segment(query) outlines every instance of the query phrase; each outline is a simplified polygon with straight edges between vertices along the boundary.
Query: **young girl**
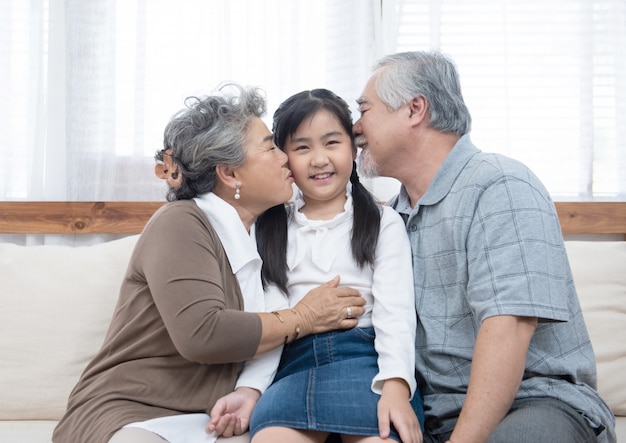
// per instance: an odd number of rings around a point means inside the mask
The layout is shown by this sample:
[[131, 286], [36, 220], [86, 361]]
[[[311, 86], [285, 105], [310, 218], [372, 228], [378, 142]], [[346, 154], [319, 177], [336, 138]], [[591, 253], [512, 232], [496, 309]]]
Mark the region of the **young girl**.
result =
[[[420, 394], [416, 387], [414, 362], [416, 321], [410, 246], [402, 219], [392, 208], [379, 206], [358, 179], [355, 161], [356, 155], [350, 110], [346, 102], [327, 89], [300, 92], [283, 102], [274, 115], [274, 135], [276, 144], [287, 153], [289, 165], [299, 190], [293, 206], [279, 205], [261, 216], [256, 223], [257, 246], [263, 261], [262, 275], [266, 291], [266, 305], [280, 306], [280, 300], [292, 307], [313, 287], [339, 276], [341, 285], [356, 288], [366, 300], [365, 312], [354, 329], [322, 333], [298, 339], [296, 333], [286, 337], [280, 364], [272, 385], [263, 393], [252, 413], [250, 431], [253, 443], [284, 441], [295, 442], [324, 442], [330, 434], [340, 434], [343, 442], [382, 442], [386, 438], [413, 443], [422, 441], [423, 407]], [[238, 381], [238, 387], [253, 387], [262, 393], [276, 368], [279, 353], [248, 362]], [[270, 374], [258, 368], [275, 358]], [[276, 314], [276, 322], [284, 322], [284, 314]], [[246, 428], [244, 413], [243, 424], [237, 424], [236, 428]], [[230, 406], [224, 404], [222, 412], [226, 415]], [[215, 411], [211, 415], [217, 421], [220, 415]], [[344, 316], [353, 317], [349, 307]]]

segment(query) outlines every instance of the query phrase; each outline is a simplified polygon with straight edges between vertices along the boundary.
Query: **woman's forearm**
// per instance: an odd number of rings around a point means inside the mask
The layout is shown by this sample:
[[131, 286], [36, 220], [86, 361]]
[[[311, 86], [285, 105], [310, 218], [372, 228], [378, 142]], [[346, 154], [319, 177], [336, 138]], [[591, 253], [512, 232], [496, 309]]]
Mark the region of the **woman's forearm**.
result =
[[[259, 313], [262, 324], [262, 335], [257, 351], [257, 355], [301, 337], [314, 333], [320, 333], [332, 330], [353, 328], [358, 322], [358, 317], [363, 314], [365, 301], [357, 290], [347, 287], [338, 287], [340, 278], [336, 278], [312, 290], [299, 302], [291, 309], [284, 309], [271, 312]], [[351, 308], [349, 317], [347, 308]]]
[[257, 355], [293, 341], [298, 338], [300, 334], [305, 335], [310, 333], [309, 329], [303, 321], [299, 313], [294, 309], [284, 309], [276, 311], [259, 313], [262, 324], [262, 334], [260, 343], [257, 351]]

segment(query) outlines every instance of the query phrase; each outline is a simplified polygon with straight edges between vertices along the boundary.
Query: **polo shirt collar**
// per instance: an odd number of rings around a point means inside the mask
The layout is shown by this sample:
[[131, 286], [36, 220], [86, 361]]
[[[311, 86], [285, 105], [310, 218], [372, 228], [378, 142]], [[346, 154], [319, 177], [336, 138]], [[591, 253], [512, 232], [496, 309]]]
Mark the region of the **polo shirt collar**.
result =
[[[416, 207], [424, 205], [433, 205], [439, 203], [450, 191], [454, 183], [471, 157], [481, 151], [472, 144], [469, 134], [465, 134], [459, 139], [438, 170], [433, 180], [424, 194], [417, 203]], [[408, 214], [412, 212], [408, 195], [406, 188], [402, 185], [398, 196], [398, 200], [396, 204], [396, 209], [400, 212]]]

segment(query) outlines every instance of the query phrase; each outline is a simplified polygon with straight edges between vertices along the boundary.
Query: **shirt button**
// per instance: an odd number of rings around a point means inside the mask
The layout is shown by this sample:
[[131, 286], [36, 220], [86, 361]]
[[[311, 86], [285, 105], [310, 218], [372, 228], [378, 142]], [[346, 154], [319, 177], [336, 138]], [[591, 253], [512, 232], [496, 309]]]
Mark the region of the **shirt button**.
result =
[[417, 230], [417, 226], [415, 225], [411, 225], [410, 228], [412, 232], [418, 231]]

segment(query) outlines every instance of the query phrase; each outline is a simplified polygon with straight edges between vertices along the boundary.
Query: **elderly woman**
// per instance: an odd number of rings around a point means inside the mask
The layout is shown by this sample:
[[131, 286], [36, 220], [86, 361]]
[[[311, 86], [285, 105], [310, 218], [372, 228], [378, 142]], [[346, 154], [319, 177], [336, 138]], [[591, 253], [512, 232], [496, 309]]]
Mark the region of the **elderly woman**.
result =
[[[286, 202], [292, 195], [292, 179], [285, 154], [274, 146], [271, 133], [261, 119], [267, 107], [263, 97], [256, 89], [246, 89], [233, 85], [216, 95], [188, 101], [187, 108], [174, 116], [165, 129], [163, 150], [158, 153], [157, 175], [169, 182], [168, 203], [155, 213], [139, 238], [122, 285], [117, 305], [103, 346], [87, 367], [70, 396], [67, 411], [55, 430], [52, 442], [134, 443], [204, 441], [204, 429], [216, 400], [233, 390], [242, 362], [305, 335], [355, 326], [358, 320], [346, 316], [348, 306], [353, 316], [362, 314], [364, 301], [354, 289], [338, 288], [336, 280], [313, 290], [295, 308], [266, 313], [260, 274], [261, 262], [256, 247], [253, 225], [258, 216], [271, 207]], [[220, 430], [223, 435], [233, 434], [228, 430]]]

